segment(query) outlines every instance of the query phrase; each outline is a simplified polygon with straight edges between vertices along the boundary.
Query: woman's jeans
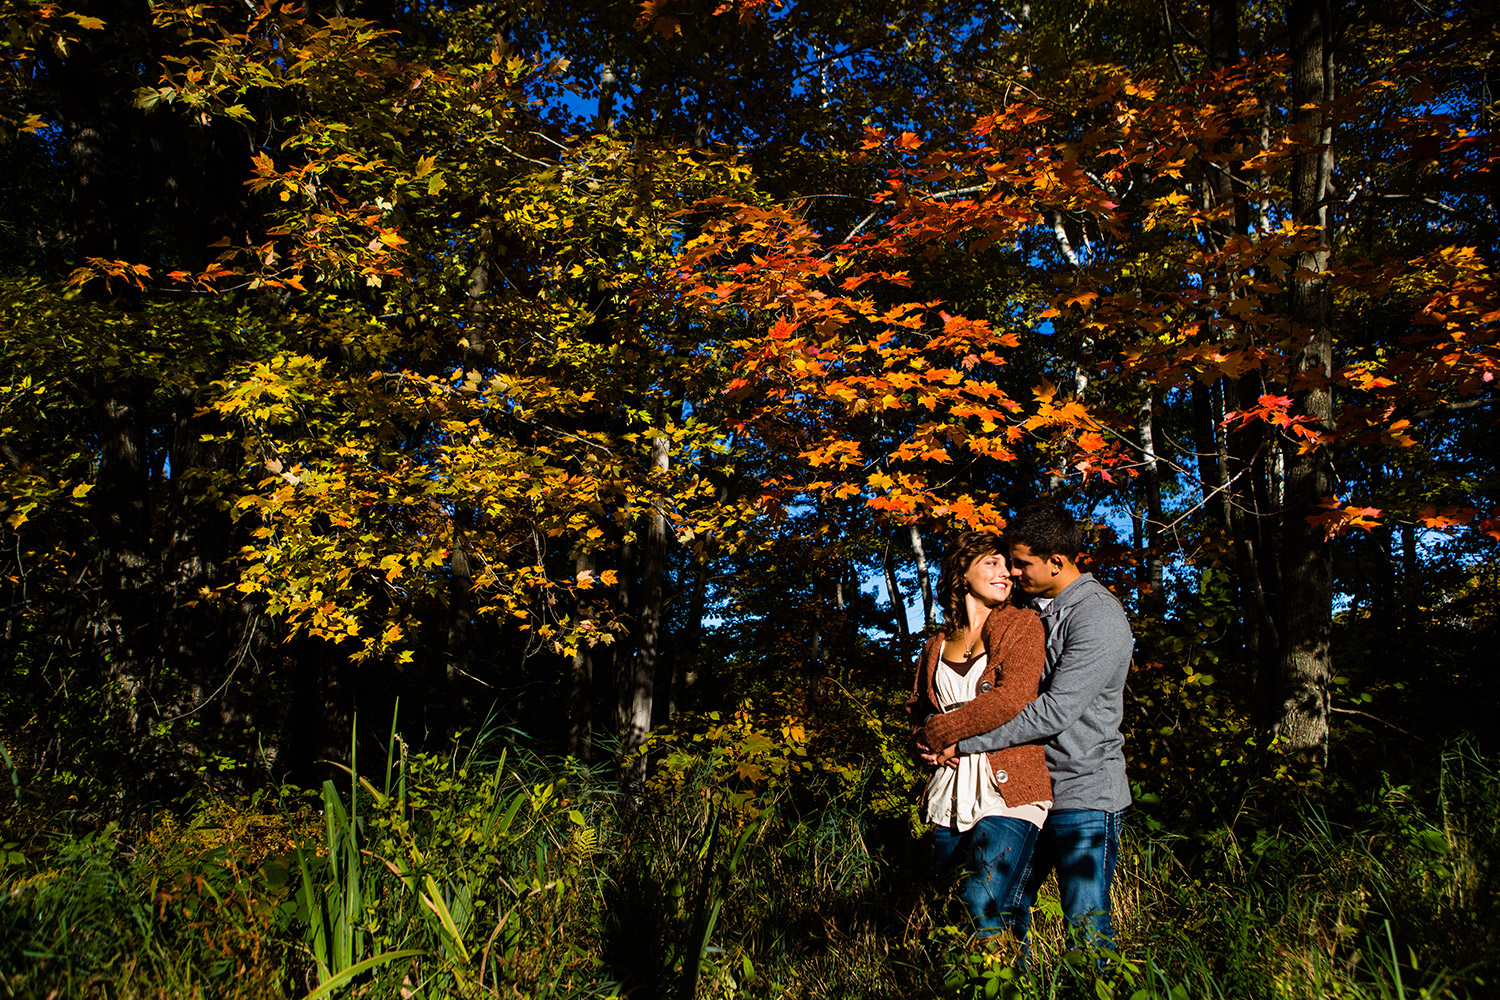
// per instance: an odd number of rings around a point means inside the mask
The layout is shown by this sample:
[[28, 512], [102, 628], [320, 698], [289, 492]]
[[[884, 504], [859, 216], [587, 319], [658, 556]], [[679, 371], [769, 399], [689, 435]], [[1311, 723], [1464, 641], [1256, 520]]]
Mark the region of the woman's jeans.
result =
[[1056, 869], [1063, 912], [1070, 934], [1082, 934], [1084, 947], [1095, 949], [1115, 949], [1110, 888], [1118, 857], [1122, 812], [1074, 809], [1052, 809], [1037, 839], [1023, 893], [1019, 933], [1024, 937], [1039, 888], [1051, 870]]
[[1006, 929], [1023, 936], [1029, 921], [1030, 900], [1025, 897], [1032, 855], [1039, 833], [1037, 827], [1027, 821], [1006, 817], [983, 817], [968, 831], [958, 832], [949, 827], [934, 826], [935, 860], [941, 868], [961, 867], [965, 873], [959, 887], [960, 895], [974, 919], [979, 937], [987, 937]]

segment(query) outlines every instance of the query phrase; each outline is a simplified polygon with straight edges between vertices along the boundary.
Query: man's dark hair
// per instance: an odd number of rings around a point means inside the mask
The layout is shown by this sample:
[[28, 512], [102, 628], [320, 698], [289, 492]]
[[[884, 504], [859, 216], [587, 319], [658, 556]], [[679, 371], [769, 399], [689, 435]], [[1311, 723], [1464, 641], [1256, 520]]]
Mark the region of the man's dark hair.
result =
[[1020, 508], [1006, 526], [1005, 535], [1010, 544], [1025, 544], [1032, 554], [1044, 560], [1060, 553], [1075, 562], [1083, 547], [1082, 531], [1075, 518], [1061, 504], [1051, 500], [1035, 500]]

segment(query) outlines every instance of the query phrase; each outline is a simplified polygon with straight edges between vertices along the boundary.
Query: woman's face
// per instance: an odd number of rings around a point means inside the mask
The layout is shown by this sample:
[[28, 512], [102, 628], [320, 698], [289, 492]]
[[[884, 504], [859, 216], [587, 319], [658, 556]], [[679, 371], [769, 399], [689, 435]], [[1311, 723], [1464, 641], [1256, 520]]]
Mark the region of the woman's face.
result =
[[976, 558], [970, 565], [964, 576], [970, 594], [987, 606], [993, 606], [1004, 603], [1009, 599], [1013, 583], [1007, 558], [1002, 553], [993, 553]]

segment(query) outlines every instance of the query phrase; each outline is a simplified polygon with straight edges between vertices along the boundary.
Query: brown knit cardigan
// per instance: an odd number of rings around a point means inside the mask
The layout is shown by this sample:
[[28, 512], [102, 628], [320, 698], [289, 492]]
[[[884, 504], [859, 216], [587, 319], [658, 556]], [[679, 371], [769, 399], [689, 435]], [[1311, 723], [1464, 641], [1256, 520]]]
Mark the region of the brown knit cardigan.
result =
[[[1004, 604], [991, 610], [982, 629], [987, 660], [978, 683], [990, 682], [993, 686], [966, 704], [942, 714], [934, 696], [933, 680], [947, 635], [941, 632], [930, 637], [919, 660], [913, 692], [906, 705], [917, 740], [936, 751], [969, 737], [986, 733], [1009, 721], [1036, 697], [1045, 661], [1045, 633], [1038, 615], [1032, 611]], [[988, 754], [1001, 793], [1010, 807], [1052, 799], [1044, 747], [1032, 744], [1005, 748]]]

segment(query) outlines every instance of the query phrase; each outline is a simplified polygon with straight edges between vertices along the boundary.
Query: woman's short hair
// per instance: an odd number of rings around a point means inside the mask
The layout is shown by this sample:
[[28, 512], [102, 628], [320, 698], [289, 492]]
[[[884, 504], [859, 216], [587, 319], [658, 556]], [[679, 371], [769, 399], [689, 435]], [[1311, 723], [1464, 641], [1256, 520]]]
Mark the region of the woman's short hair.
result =
[[967, 531], [955, 538], [944, 553], [938, 587], [938, 600], [944, 615], [946, 632], [950, 632], [956, 627], [965, 624], [964, 601], [968, 588], [965, 578], [967, 571], [976, 560], [992, 554], [998, 554], [1008, 559], [1005, 539], [997, 533], [988, 531]]

